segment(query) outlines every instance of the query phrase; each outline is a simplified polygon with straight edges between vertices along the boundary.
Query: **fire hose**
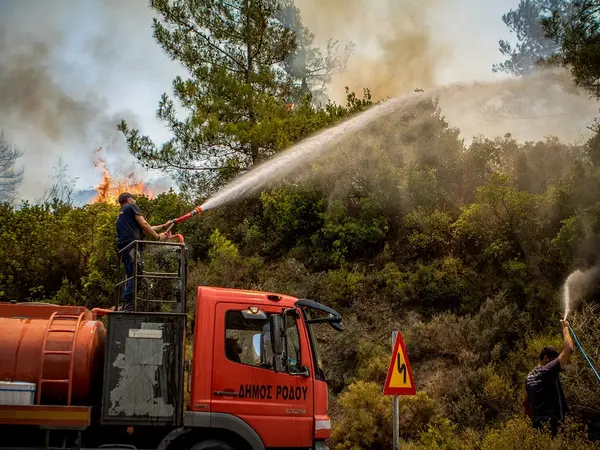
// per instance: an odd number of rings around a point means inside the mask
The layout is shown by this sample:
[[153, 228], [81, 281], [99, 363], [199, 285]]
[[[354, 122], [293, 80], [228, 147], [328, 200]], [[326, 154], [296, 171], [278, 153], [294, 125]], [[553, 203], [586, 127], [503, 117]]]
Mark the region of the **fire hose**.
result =
[[583, 349], [572, 327], [569, 324], [569, 329], [574, 339], [577, 346], [583, 355], [586, 361], [594, 373], [599, 383], [600, 381], [600, 376], [586, 353]]
[[182, 216], [179, 217], [166, 222], [170, 224], [166, 231], [165, 230], [165, 235], [168, 239], [177, 238], [181, 244], [185, 241], [181, 234], [174, 234], [176, 235], [171, 234], [172, 228], [177, 224], [181, 223], [202, 212], [201, 206], [197, 206], [191, 211]]

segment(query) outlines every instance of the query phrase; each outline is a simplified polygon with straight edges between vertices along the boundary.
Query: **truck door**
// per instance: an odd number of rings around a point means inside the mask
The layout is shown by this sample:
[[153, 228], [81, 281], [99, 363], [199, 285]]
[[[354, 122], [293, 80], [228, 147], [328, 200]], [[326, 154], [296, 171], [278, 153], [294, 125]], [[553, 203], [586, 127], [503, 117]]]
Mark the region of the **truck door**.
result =
[[249, 319], [243, 315], [254, 305], [220, 303], [216, 305], [211, 408], [211, 412], [232, 414], [247, 422], [257, 433], [267, 447], [312, 447], [314, 430], [313, 417], [313, 389], [312, 366], [306, 334], [301, 331], [299, 319], [289, 315], [285, 315], [284, 324], [287, 332], [289, 353], [288, 358], [292, 367], [306, 366], [310, 375], [291, 375], [286, 372], [276, 372], [271, 334], [271, 314], [282, 314], [282, 308], [272, 307], [261, 307], [264, 317]]

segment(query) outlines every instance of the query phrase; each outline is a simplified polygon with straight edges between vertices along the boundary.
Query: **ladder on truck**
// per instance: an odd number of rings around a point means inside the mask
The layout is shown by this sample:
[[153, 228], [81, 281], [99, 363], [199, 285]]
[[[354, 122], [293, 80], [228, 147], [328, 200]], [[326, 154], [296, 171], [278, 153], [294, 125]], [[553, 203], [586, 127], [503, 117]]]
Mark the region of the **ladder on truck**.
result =
[[[48, 383], [59, 384], [67, 384], [67, 406], [71, 406], [73, 381], [74, 363], [74, 354], [77, 336], [81, 323], [83, 319], [84, 313], [78, 315], [62, 314], [54, 312], [49, 319], [42, 346], [40, 369], [36, 395], [36, 403], [40, 404], [43, 385]], [[48, 355], [62, 355], [69, 356], [69, 362], [68, 377], [65, 379], [44, 379], [44, 373]], [[51, 333], [67, 333], [71, 334], [70, 350], [48, 350], [48, 344]], [[72, 328], [68, 326], [64, 326], [67, 321], [71, 321]], [[53, 325], [61, 323], [57, 328], [53, 328]]]
[[[77, 315], [67, 314], [62, 314], [55, 312], [50, 316], [45, 333], [42, 347], [40, 368], [36, 396], [36, 403], [41, 405], [42, 391], [43, 384], [62, 384], [67, 385], [67, 407], [72, 405], [73, 376], [74, 372], [74, 354], [77, 340], [77, 336], [84, 316], [83, 312]], [[44, 378], [44, 375], [49, 355], [63, 355], [69, 357], [69, 362], [67, 378], [56, 379]], [[71, 340], [66, 342], [68, 350], [50, 350], [48, 344], [53, 342], [52, 337], [56, 333], [65, 333], [71, 336]], [[46, 437], [45, 450], [63, 449], [67, 448], [65, 440], [62, 447], [50, 447], [50, 429], [46, 428]], [[81, 431], [77, 431], [77, 436], [75, 450], [80, 450], [81, 446]]]

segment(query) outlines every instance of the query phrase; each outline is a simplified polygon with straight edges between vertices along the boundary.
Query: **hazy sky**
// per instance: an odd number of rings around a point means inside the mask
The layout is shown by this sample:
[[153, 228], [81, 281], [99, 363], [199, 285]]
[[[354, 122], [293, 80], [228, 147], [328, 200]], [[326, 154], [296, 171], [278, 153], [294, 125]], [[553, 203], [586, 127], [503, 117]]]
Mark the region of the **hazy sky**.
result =
[[[169, 60], [152, 37], [151, 20], [153, 15], [145, 0], [0, 0], [0, 126], [26, 153], [21, 162], [25, 166], [26, 178], [22, 191], [23, 198], [31, 198], [42, 195], [58, 157], [62, 156], [81, 190], [99, 182], [99, 174], [94, 168], [92, 151], [103, 144], [112, 169], [124, 173], [137, 170], [116, 127], [118, 120], [122, 118], [134, 123], [156, 140], [161, 141], [170, 135], [154, 117], [161, 92], [170, 91], [170, 83], [176, 74], [185, 74], [177, 64]], [[347, 73], [334, 79], [332, 98], [342, 99], [344, 84], [370, 84], [386, 93], [427, 85], [460, 81], [493, 79], [492, 64], [503, 61], [498, 49], [498, 40], [512, 38], [501, 19], [502, 14], [517, 6], [518, 0], [355, 0], [298, 0], [307, 24], [315, 32], [320, 42], [331, 36], [344, 40], [351, 39], [357, 44], [357, 53]], [[409, 38], [390, 35], [411, 30]]]

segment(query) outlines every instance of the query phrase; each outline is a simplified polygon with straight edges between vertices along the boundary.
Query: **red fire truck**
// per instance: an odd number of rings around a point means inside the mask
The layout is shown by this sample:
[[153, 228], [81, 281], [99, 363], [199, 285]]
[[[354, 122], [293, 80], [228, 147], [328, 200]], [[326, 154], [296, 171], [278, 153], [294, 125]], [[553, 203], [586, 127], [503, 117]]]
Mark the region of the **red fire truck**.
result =
[[[119, 311], [119, 292], [112, 310], [30, 303], [2, 303], [0, 309], [0, 448], [86, 448], [224, 450], [295, 449], [326, 449], [325, 441], [329, 438], [328, 391], [312, 325], [326, 322], [339, 332], [343, 330], [342, 318], [337, 312], [317, 302], [271, 293], [200, 286], [196, 290], [194, 317], [188, 325], [186, 294], [187, 255], [184, 243], [137, 241], [132, 243], [137, 258], [142, 248], [156, 246], [177, 256], [177, 269], [167, 272], [140, 268], [136, 259], [134, 276], [120, 283], [120, 291], [126, 282], [133, 282], [134, 308], [132, 312]], [[143, 298], [140, 293], [145, 283], [164, 288], [169, 281], [176, 284], [172, 300]], [[186, 353], [186, 341], [191, 344]]]

